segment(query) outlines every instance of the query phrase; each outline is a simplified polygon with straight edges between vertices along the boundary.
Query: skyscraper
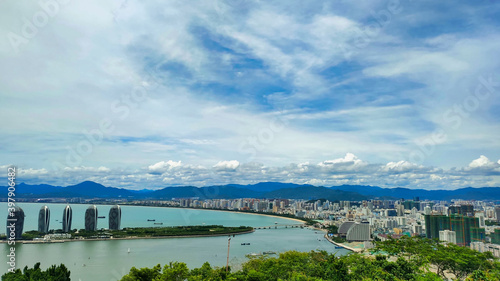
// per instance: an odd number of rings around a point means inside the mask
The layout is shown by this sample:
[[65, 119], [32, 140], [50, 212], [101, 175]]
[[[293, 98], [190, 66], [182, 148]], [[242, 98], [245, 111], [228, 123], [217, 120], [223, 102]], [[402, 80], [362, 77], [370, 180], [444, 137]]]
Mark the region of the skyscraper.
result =
[[44, 206], [40, 209], [39, 213], [38, 222], [38, 231], [42, 233], [48, 233], [49, 229], [50, 215], [50, 208], [49, 210], [48, 206]]
[[62, 229], [62, 231], [66, 233], [71, 231], [72, 217], [72, 210], [70, 206], [68, 205], [64, 208], [63, 212]]
[[85, 215], [85, 230], [88, 231], [97, 231], [97, 227], [98, 213], [97, 207], [94, 205], [87, 207], [87, 209]]
[[120, 229], [121, 219], [121, 209], [119, 205], [116, 205], [112, 207], [109, 212], [109, 229], [112, 230], [118, 230]]
[[11, 213], [9, 209], [9, 211], [7, 217], [7, 229], [6, 233], [8, 238], [10, 235], [11, 231], [15, 232], [15, 239], [19, 239], [22, 237], [24, 222], [25, 215], [23, 210], [19, 206], [15, 206], [13, 211]]
[[471, 217], [459, 215], [444, 216], [442, 215], [425, 215], [426, 236], [431, 239], [440, 238], [439, 231], [448, 230], [456, 232], [456, 244], [463, 246], [468, 246], [472, 242], [482, 242], [485, 238], [485, 229], [479, 227], [479, 219], [475, 217]]

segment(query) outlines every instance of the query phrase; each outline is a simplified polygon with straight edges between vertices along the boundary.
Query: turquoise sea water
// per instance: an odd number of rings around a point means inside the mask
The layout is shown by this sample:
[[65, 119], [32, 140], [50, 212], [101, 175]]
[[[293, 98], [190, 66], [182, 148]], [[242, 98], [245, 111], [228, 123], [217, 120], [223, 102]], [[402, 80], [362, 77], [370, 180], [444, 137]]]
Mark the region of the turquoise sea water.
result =
[[[129, 271], [131, 267], [150, 267], [159, 263], [163, 265], [171, 261], [183, 261], [191, 268], [199, 267], [206, 261], [215, 266], [225, 266], [228, 242], [227, 236], [214, 237], [152, 239], [93, 241], [87, 241], [45, 244], [28, 244], [16, 246], [16, 267], [32, 266], [37, 262], [41, 262], [43, 268], [55, 264], [63, 263], [70, 269], [72, 280], [118, 280]], [[255, 227], [270, 226], [276, 224], [301, 224], [297, 221], [281, 218], [249, 214], [204, 210], [133, 206], [122, 206], [122, 227], [136, 227], [153, 226], [153, 222], [147, 222], [147, 219], [154, 219], [158, 222], [163, 222], [163, 226], [184, 225], [218, 224], [228, 226], [238, 226], [242, 225]], [[348, 250], [338, 249], [323, 238], [323, 232], [305, 228], [260, 229], [250, 234], [239, 235], [231, 239], [230, 258], [230, 265], [236, 268], [247, 259], [246, 254], [268, 251], [283, 252], [289, 250], [307, 251], [314, 250], [324, 250], [330, 252], [336, 252], [340, 255], [346, 254]], [[36, 230], [38, 211], [45, 204], [31, 203], [17, 204], [25, 211], [25, 230]], [[64, 204], [47, 204], [51, 211], [50, 229], [60, 228]], [[88, 205], [72, 204], [73, 214], [73, 228], [84, 228], [84, 214]], [[106, 216], [106, 219], [100, 219], [98, 226], [107, 228], [108, 213], [111, 205], [98, 205], [99, 216]], [[7, 203], [0, 203], [0, 218], [7, 218]], [[1, 243], [2, 260], [7, 261], [9, 246]], [[6, 262], [1, 262], [0, 272], [6, 272], [8, 267]], [[5, 222], [1, 231], [5, 234]], [[251, 243], [244, 246], [240, 243]]]

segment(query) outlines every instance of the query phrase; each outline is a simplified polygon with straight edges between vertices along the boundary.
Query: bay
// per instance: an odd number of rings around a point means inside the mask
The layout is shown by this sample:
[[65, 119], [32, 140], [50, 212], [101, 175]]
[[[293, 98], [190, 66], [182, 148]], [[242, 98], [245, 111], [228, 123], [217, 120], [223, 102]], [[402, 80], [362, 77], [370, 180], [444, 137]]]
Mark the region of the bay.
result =
[[[131, 267], [151, 267], [157, 264], [165, 265], [172, 261], [185, 262], [189, 268], [200, 267], [206, 260], [213, 266], [225, 266], [228, 246], [227, 236], [213, 237], [151, 239], [93, 241], [85, 241], [45, 244], [17, 244], [16, 249], [16, 267], [21, 268], [27, 265], [31, 267], [37, 262], [41, 262], [42, 269], [54, 264], [63, 263], [71, 270], [71, 280], [118, 280], [129, 271]], [[330, 243], [324, 239], [324, 232], [306, 228], [284, 228], [284, 225], [297, 225], [301, 222], [284, 218], [232, 212], [173, 208], [133, 206], [122, 206], [122, 227], [138, 227], [155, 226], [146, 219], [154, 219], [158, 222], [162, 222], [164, 226], [214, 224], [229, 226], [238, 226], [242, 225], [257, 227], [272, 226], [271, 229], [257, 229], [254, 233], [238, 235], [231, 239], [230, 256], [230, 265], [236, 269], [247, 259], [244, 255], [267, 251], [282, 252], [290, 250], [306, 251], [323, 250], [341, 255], [348, 253], [346, 249], [337, 249]], [[42, 206], [47, 205], [51, 211], [50, 229], [60, 228], [64, 204], [18, 203], [25, 213], [25, 231], [37, 229], [38, 212]], [[71, 204], [73, 211], [73, 228], [84, 228], [84, 212], [89, 205]], [[107, 217], [99, 220], [98, 227], [107, 228], [108, 212], [112, 205], [97, 205], [100, 216]], [[7, 203], [0, 203], [0, 218], [7, 218]], [[1, 249], [3, 260], [7, 261], [9, 246], [3, 242]], [[4, 261], [0, 266], [1, 272], [6, 272], [9, 266]], [[241, 243], [250, 243], [250, 245], [241, 245]], [[278, 222], [278, 229], [273, 227]]]

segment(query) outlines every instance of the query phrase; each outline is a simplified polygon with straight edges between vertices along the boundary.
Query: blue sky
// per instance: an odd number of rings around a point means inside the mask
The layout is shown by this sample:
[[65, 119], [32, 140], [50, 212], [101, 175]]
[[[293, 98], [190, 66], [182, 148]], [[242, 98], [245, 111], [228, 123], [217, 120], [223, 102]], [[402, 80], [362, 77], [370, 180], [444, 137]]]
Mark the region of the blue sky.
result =
[[22, 1], [1, 3], [0, 24], [0, 98], [1, 110], [0, 167], [15, 165], [19, 168], [19, 182], [67, 185], [90, 179], [105, 185], [137, 189], [189, 184], [200, 186], [213, 184], [276, 181], [321, 185], [360, 184], [428, 189], [491, 186], [500, 186], [500, 62], [496, 59], [500, 45], [499, 18], [500, 4], [495, 1], [314, 1], [232, 1], [216, 0], [188, 2], [176, 1], [114, 1], [107, 3], [46, 0], [40, 2]]

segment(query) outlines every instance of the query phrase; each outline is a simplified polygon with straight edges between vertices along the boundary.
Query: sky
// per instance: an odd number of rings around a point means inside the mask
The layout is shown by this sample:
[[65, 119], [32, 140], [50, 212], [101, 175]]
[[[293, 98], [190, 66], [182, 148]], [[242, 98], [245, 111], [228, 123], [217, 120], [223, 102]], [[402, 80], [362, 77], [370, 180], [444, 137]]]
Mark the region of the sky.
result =
[[270, 181], [331, 186], [344, 184], [433, 189], [454, 189], [464, 187], [500, 186], [500, 62], [497, 57], [500, 46], [500, 1], [413, 1], [409, 0], [363, 1], [262, 1], [258, 0], [150, 1], [117, 0], [113, 1], [20, 0], [0, 2], [0, 168], [17, 167], [17, 182], [66, 186], [88, 180], [110, 186], [134, 189], [153, 189], [182, 185], [247, 184]]

